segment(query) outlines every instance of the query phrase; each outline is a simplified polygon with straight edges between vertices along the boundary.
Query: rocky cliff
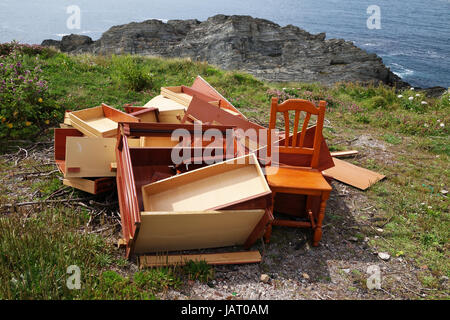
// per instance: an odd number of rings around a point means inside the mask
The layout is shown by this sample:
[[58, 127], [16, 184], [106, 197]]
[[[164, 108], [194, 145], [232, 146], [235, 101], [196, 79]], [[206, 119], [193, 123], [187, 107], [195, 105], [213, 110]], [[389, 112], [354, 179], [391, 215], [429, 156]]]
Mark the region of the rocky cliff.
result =
[[110, 28], [99, 40], [95, 41], [86, 36], [74, 35], [64, 36], [61, 41], [45, 40], [41, 45], [54, 46], [64, 52], [75, 53], [87, 52], [100, 54], [123, 53], [169, 57], [189, 57], [195, 60], [207, 61], [224, 69], [237, 69], [246, 71], [261, 79], [272, 81], [287, 81], [320, 82], [324, 84], [330, 84], [340, 81], [380, 81], [389, 85], [403, 86], [407, 85], [383, 64], [382, 59], [375, 54], [370, 54], [347, 41], [336, 39], [325, 40], [325, 33], [314, 35], [292, 25], [282, 27], [270, 21], [246, 16], [236, 16], [216, 15], [202, 22], [197, 20], [170, 20], [166, 23], [156, 20], [149, 20], [139, 23], [131, 23]]

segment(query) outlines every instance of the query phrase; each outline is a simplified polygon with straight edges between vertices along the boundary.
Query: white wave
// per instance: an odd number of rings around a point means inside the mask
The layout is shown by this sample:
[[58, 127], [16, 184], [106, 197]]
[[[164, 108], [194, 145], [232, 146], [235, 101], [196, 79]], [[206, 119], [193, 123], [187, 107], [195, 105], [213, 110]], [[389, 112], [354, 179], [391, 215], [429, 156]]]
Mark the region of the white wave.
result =
[[415, 73], [415, 71], [407, 68], [399, 64], [395, 63], [392, 63], [388, 66], [390, 67], [392, 72], [398, 76], [402, 78], [406, 76], [409, 76]]

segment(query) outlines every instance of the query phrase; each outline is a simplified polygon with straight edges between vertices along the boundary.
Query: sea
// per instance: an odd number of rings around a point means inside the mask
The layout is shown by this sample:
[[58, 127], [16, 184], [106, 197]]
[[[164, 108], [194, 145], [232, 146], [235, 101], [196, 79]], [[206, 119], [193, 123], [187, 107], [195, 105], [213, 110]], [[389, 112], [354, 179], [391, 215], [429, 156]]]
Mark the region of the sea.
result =
[[73, 33], [87, 35], [96, 40], [112, 26], [151, 19], [158, 19], [165, 21], [172, 19], [189, 19], [194, 18], [202, 21], [215, 14], [238, 15], [248, 15], [273, 21], [282, 26], [290, 24], [300, 27], [311, 33], [325, 32], [327, 39], [340, 38], [350, 41], [366, 51], [378, 54], [392, 71], [413, 86], [422, 88], [435, 86], [450, 87], [450, 0], [257, 0], [112, 0], [0, 0], [0, 43], [15, 40], [22, 43], [39, 44], [45, 39], [61, 39], [62, 36]]

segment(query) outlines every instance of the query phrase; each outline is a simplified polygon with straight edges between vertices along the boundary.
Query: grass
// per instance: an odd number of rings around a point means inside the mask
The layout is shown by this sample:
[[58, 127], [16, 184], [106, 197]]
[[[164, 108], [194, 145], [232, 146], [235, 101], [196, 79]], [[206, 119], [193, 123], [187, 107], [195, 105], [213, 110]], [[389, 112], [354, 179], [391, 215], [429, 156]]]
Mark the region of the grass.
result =
[[[208, 64], [189, 60], [133, 57], [113, 57], [86, 55], [71, 56], [58, 53], [43, 58], [43, 75], [49, 83], [50, 97], [66, 111], [96, 106], [103, 102], [119, 109], [126, 103], [142, 105], [159, 93], [160, 86], [190, 85], [198, 74], [202, 76], [250, 119], [262, 124], [267, 124], [271, 97], [275, 95], [281, 98], [302, 98], [315, 101], [322, 99], [327, 101], [327, 127], [324, 132], [331, 150], [336, 151], [349, 149], [348, 142], [362, 135], [369, 135], [378, 141], [387, 143], [389, 162], [381, 156], [371, 154], [353, 162], [384, 174], [388, 177], [364, 192], [370, 205], [377, 207], [377, 216], [383, 220], [383, 237], [371, 238], [370, 244], [379, 250], [389, 251], [393, 257], [400, 255], [422, 270], [420, 281], [438, 297], [447, 295], [439, 280], [442, 276], [450, 277], [448, 253], [449, 245], [449, 217], [448, 198], [440, 191], [449, 189], [449, 150], [450, 98], [448, 93], [437, 100], [411, 90], [397, 91], [390, 87], [349, 83], [340, 83], [328, 88], [318, 84], [294, 83], [266, 83], [242, 72], [221, 70]], [[30, 213], [18, 213], [0, 217], [0, 299], [154, 299], [162, 291], [180, 286], [187, 280], [208, 281], [214, 277], [213, 269], [200, 263], [192, 263], [181, 269], [157, 269], [125, 274], [128, 264], [101, 236], [87, 233], [84, 227], [90, 216], [64, 207], [58, 207]], [[59, 179], [53, 176], [36, 183], [18, 184], [38, 192], [43, 199], [61, 186]], [[82, 271], [82, 289], [69, 291], [65, 285], [68, 265], [78, 265]], [[11, 185], [1, 185], [0, 203], [10, 203], [15, 191]], [[11, 164], [2, 159], [0, 178], [4, 178]], [[357, 236], [361, 238], [372, 235], [362, 233]], [[63, 121], [63, 113], [54, 123]], [[17, 195], [16, 199], [24, 199], [26, 195]], [[51, 137], [50, 129], [44, 139]], [[124, 71], [128, 63], [130, 72]], [[359, 147], [363, 154], [367, 149]]]

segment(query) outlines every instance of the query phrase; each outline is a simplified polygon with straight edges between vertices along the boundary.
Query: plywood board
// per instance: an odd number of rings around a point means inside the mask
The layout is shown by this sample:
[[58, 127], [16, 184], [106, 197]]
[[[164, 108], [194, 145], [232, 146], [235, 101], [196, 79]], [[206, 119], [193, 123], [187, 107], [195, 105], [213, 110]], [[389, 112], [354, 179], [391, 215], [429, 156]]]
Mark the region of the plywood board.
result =
[[116, 138], [102, 138], [80, 137], [67, 137], [66, 142], [66, 149], [65, 162], [66, 168], [65, 173], [65, 177], [106, 177], [115, 176], [117, 173], [109, 171], [111, 162], [116, 162], [115, 148], [116, 144]]
[[141, 212], [141, 221], [139, 233], [135, 243], [134, 253], [158, 252], [162, 252], [203, 248], [209, 248], [231, 246], [244, 244], [247, 239], [264, 214], [264, 210], [232, 210], [228, 211], [195, 211], [173, 212]]
[[345, 161], [336, 158], [332, 158], [335, 166], [322, 172], [322, 173], [335, 179], [339, 181], [350, 185], [360, 189], [365, 190], [372, 185], [385, 177], [385, 176], [370, 170], [363, 168], [357, 166]]
[[220, 253], [198, 254], [176, 255], [144, 255], [139, 257], [140, 268], [152, 267], [175, 266], [185, 265], [189, 261], [199, 262], [204, 261], [210, 265], [240, 264], [257, 263], [261, 263], [261, 255], [259, 251], [245, 251], [241, 252], [232, 252]]
[[164, 111], [181, 110], [185, 110], [186, 106], [175, 101], [165, 97], [163, 95], [159, 95], [153, 98], [144, 105], [145, 108], [158, 108], [159, 112]]
[[196, 210], [205, 210], [214, 209], [270, 193], [270, 189], [253, 153], [246, 156], [226, 161], [208, 166], [153, 183], [142, 187], [143, 200], [145, 211], [173, 211]]

